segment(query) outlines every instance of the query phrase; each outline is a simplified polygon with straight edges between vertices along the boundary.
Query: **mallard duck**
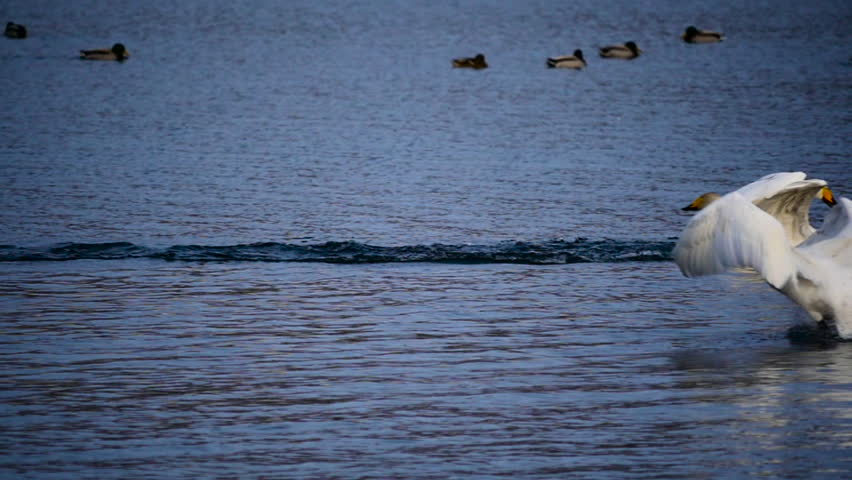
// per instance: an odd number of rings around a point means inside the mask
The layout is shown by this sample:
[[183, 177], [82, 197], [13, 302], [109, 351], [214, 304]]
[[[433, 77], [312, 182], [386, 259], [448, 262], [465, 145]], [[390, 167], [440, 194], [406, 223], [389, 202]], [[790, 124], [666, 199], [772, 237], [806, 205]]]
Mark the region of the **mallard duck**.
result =
[[563, 68], [580, 69], [585, 68], [587, 64], [583, 56], [582, 50], [576, 49], [571, 56], [564, 56], [552, 57], [547, 59], [547, 66], [551, 68]]
[[452, 62], [454, 68], [464, 68], [483, 69], [488, 67], [484, 55], [480, 53], [473, 57], [466, 57], [454, 59]]
[[685, 33], [681, 36], [684, 41], [688, 43], [715, 43], [724, 40], [724, 37], [722, 33], [710, 31], [700, 30], [693, 26], [686, 27]]
[[109, 49], [80, 50], [80, 59], [91, 60], [118, 61], [122, 61], [129, 58], [129, 53], [121, 43], [116, 43]]
[[635, 42], [629, 41], [622, 45], [618, 45], [602, 47], [599, 49], [599, 53], [602, 58], [631, 59], [637, 58], [642, 52], [638, 47]]
[[4, 35], [9, 38], [17, 38], [22, 39], [27, 37], [27, 32], [26, 28], [22, 25], [13, 23], [11, 21], [7, 23], [4, 31]]

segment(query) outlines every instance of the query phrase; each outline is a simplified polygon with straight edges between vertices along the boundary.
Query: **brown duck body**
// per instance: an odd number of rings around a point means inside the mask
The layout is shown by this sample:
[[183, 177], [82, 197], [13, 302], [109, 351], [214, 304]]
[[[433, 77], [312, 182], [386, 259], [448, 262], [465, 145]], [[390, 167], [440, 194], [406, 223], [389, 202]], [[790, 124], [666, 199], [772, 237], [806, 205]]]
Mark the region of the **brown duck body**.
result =
[[724, 36], [722, 33], [711, 31], [700, 30], [693, 26], [688, 26], [681, 38], [687, 43], [716, 43], [724, 40]]
[[569, 55], [547, 58], [547, 66], [551, 68], [561, 68], [580, 69], [585, 68], [587, 64], [583, 56], [582, 50], [578, 49], [574, 51], [573, 55]]
[[637, 58], [642, 52], [638, 47], [636, 43], [632, 41], [629, 41], [622, 45], [617, 45], [602, 47], [599, 50], [599, 54], [602, 58], [625, 59], [629, 60]]
[[453, 68], [462, 68], [483, 69], [488, 67], [488, 65], [483, 54], [478, 54], [474, 57], [466, 57], [454, 59], [452, 62]]
[[122, 61], [129, 58], [129, 53], [122, 43], [116, 43], [109, 49], [80, 50], [80, 58], [87, 60], [112, 61]]

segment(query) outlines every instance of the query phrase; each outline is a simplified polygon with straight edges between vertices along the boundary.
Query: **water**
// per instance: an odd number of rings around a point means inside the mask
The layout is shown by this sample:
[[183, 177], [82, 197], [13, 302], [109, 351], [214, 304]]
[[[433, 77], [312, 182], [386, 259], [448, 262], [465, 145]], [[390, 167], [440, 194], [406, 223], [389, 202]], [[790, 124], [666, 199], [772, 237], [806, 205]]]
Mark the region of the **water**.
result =
[[[706, 190], [729, 191], [772, 171], [801, 170], [830, 182], [837, 194], [850, 196], [850, 4], [830, 1], [709, 5], [699, 2], [431, 2], [152, 2], [4, 2], [0, 17], [28, 26], [30, 39], [0, 41], [0, 86], [7, 112], [0, 128], [0, 474], [5, 478], [843, 478], [852, 468], [852, 346], [788, 335], [806, 316], [783, 296], [750, 277], [683, 278], [671, 261], [670, 248], [688, 218], [678, 209]], [[124, 42], [132, 56], [123, 64], [78, 61], [76, 50], [110, 45]], [[646, 53], [633, 62], [600, 60], [594, 47], [634, 39]], [[728, 41], [717, 45], [685, 45], [677, 37], [688, 24], [725, 31]], [[544, 59], [583, 48], [590, 66], [583, 72], [547, 70]], [[450, 69], [451, 58], [484, 52], [492, 68], [478, 72]], [[812, 212], [817, 225], [827, 209], [815, 204]]]

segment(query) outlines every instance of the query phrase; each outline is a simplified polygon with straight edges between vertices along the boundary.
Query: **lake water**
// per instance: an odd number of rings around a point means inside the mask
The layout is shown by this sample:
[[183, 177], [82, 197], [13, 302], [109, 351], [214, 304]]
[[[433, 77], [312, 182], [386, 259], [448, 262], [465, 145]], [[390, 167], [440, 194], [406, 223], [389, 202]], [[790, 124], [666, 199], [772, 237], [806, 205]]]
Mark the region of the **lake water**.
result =
[[[837, 195], [852, 196], [852, 67], [850, 2], [561, 2], [225, 1], [71, 2], [27, 0], [0, 3], [0, 18], [28, 26], [29, 39], [0, 39], [0, 88], [5, 108], [0, 140], [0, 478], [235, 478], [352, 479], [631, 478], [843, 478], [852, 472], [852, 344], [808, 339], [803, 311], [759, 280], [738, 275], [686, 280], [671, 260], [670, 249], [689, 217], [678, 209], [706, 191], [730, 191], [770, 172], [800, 170], [829, 182]], [[132, 56], [124, 63], [79, 61], [77, 50], [110, 46], [124, 43]], [[590, 65], [583, 72], [546, 69], [544, 59], [582, 48]], [[600, 60], [596, 47], [633, 40], [645, 53], [634, 61]], [[678, 37], [688, 24], [726, 32], [722, 44], [686, 45]], [[450, 59], [482, 52], [491, 66], [482, 72], [450, 68]], [[812, 214], [817, 225], [828, 209], [814, 203]]]

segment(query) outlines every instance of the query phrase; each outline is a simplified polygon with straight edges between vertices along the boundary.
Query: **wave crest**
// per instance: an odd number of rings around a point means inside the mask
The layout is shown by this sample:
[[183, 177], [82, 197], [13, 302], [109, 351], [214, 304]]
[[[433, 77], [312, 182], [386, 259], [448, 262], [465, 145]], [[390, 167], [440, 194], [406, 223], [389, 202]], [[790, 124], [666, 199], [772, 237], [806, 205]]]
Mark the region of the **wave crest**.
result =
[[522, 242], [503, 242], [491, 245], [454, 245], [442, 244], [399, 246], [376, 246], [353, 241], [312, 244], [294, 244], [270, 242], [223, 246], [177, 245], [166, 248], [151, 248], [128, 242], [90, 243], [64, 243], [42, 247], [0, 246], [0, 261], [62, 261], [88, 259], [109, 260], [148, 258], [175, 261], [235, 261], [347, 263], [351, 264], [402, 262], [555, 264], [578, 263], [606, 263], [636, 261], [667, 261], [672, 259], [671, 252], [674, 246], [673, 241], [590, 240], [579, 238], [574, 240], [554, 240], [540, 243]]

